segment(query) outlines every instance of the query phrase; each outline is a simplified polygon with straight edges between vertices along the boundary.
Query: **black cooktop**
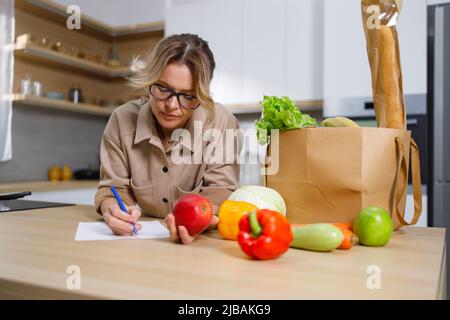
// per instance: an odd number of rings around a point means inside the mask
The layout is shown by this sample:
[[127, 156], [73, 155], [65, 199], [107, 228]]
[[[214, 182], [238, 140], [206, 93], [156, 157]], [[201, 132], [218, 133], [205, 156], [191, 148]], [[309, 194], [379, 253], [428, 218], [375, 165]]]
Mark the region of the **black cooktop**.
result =
[[34, 209], [49, 208], [57, 207], [74, 206], [74, 204], [61, 203], [51, 202], [36, 201], [24, 200], [4, 200], [0, 202], [0, 213], [16, 211], [30, 210]]

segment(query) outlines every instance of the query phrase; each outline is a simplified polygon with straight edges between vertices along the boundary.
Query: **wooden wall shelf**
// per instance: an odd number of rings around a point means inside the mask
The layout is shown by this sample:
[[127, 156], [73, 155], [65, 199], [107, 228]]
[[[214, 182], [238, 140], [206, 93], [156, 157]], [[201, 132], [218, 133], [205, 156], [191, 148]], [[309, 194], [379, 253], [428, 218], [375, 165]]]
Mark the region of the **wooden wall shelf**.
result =
[[29, 96], [25, 96], [20, 94], [13, 95], [13, 103], [17, 105], [24, 105], [36, 107], [77, 113], [86, 114], [103, 117], [109, 117], [112, 113], [115, 108], [107, 107], [101, 107], [101, 106], [83, 103], [75, 104], [69, 101], [65, 100], [59, 100], [42, 97]]
[[[115, 39], [127, 39], [144, 38], [151, 34], [156, 32], [163, 33], [165, 25], [164, 21], [159, 21], [118, 27], [114, 27], [104, 23], [92, 17], [84, 15], [81, 22], [83, 31], [93, 36], [109, 41]], [[58, 3], [50, 0], [16, 0], [16, 6], [22, 10], [39, 16], [46, 19], [65, 24], [68, 15], [66, 11], [67, 6]]]
[[[13, 100], [15, 104], [19, 104], [66, 111], [88, 114], [105, 117], [109, 117], [115, 108], [101, 106], [83, 103], [75, 104], [66, 100], [59, 100], [42, 97], [26, 96], [19, 94], [13, 95]], [[248, 104], [242, 105], [225, 105], [234, 115], [245, 114], [256, 114], [261, 113], [261, 107], [257, 104]], [[322, 101], [297, 101], [296, 103], [302, 112], [320, 112], [323, 110], [322, 105]]]
[[54, 50], [43, 48], [39, 46], [30, 44], [15, 44], [15, 56], [21, 58], [38, 62], [43, 62], [47, 64], [57, 65], [62, 68], [73, 70], [77, 70], [83, 72], [88, 73], [101, 78], [119, 78], [133, 74], [130, 67], [113, 68], [99, 63], [93, 62], [76, 57], [54, 51]]

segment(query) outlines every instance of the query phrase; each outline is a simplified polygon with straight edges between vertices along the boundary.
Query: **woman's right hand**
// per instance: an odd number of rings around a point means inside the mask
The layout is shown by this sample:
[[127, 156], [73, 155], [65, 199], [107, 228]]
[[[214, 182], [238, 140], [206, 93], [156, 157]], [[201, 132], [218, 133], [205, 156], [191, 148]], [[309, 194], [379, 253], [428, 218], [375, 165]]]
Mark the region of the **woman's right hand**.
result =
[[[174, 215], [170, 213], [165, 217], [165, 222], [169, 231], [171, 240], [175, 241], [179, 241], [184, 244], [191, 244], [196, 238], [191, 236], [185, 226], [178, 226], [178, 230], [177, 228]], [[216, 215], [213, 215], [211, 219], [210, 223], [206, 230], [218, 228], [217, 227], [219, 219]]]
[[128, 213], [122, 211], [119, 206], [116, 200], [112, 198], [106, 199], [102, 202], [101, 207], [102, 214], [105, 222], [115, 235], [124, 236], [129, 236], [134, 234], [133, 229], [133, 224], [135, 224], [136, 229], [140, 230], [143, 226], [137, 222], [140, 217], [141, 215], [141, 210], [134, 206], [127, 207]]

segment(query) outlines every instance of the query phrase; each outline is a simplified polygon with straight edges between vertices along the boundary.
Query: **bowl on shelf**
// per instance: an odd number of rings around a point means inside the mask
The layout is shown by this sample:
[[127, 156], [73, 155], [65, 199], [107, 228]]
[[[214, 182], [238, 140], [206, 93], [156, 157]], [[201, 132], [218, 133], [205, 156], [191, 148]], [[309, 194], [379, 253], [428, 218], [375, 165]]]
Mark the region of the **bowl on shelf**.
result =
[[48, 98], [58, 100], [64, 100], [65, 98], [65, 97], [64, 93], [56, 92], [48, 92], [44, 95]]
[[122, 66], [120, 61], [118, 60], [111, 59], [107, 61], [106, 65], [112, 68], [120, 68]]
[[16, 40], [16, 44], [19, 45], [36, 44], [38, 43], [38, 39], [35, 34], [27, 33], [28, 34], [24, 34], [17, 36]]
[[122, 101], [121, 100], [107, 99], [102, 99], [100, 102], [100, 106], [108, 108], [111, 108], [120, 106], [122, 103]]
[[100, 174], [99, 170], [87, 169], [80, 169], [74, 172], [74, 176], [76, 180], [99, 180], [100, 176]]
[[97, 97], [83, 97], [82, 103], [93, 105], [98, 105], [98, 101]]

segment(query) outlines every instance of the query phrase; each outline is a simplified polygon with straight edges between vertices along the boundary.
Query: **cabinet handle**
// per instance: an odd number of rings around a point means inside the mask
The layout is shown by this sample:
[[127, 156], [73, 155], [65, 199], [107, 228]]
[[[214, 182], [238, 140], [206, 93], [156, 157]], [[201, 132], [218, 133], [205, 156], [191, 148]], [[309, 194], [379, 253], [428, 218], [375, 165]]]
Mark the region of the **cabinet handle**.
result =
[[411, 125], [410, 126], [414, 125], [418, 125], [418, 120], [416, 119], [407, 119], [407, 125]]

